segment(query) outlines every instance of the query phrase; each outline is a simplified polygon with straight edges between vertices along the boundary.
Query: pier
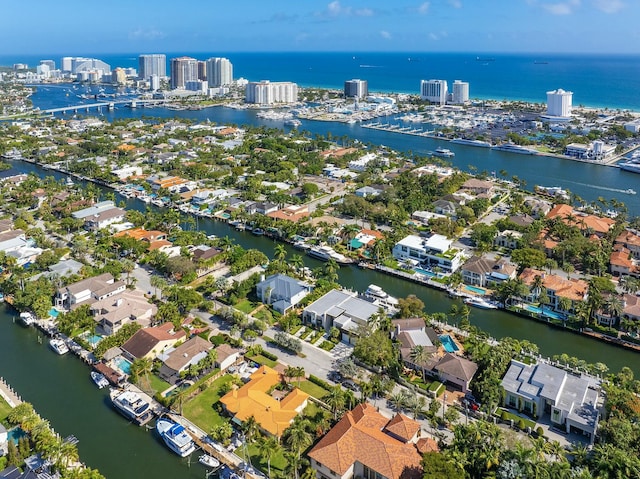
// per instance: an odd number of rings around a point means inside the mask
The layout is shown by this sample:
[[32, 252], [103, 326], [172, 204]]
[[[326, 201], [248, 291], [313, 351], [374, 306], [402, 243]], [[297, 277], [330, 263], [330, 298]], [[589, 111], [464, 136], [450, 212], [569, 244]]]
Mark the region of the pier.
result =
[[11, 387], [4, 379], [5, 378], [0, 377], [0, 396], [13, 408], [14, 408], [23, 402], [22, 399]]

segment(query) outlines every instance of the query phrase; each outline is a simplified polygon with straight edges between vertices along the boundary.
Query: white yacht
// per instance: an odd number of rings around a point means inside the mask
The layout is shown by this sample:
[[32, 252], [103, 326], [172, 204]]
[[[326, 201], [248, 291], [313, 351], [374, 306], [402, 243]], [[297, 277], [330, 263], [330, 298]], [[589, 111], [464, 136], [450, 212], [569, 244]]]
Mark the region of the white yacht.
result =
[[285, 119], [284, 125], [289, 126], [296, 128], [300, 126], [301, 126], [302, 122], [300, 120], [296, 119], [287, 119], [286, 121]]
[[114, 406], [122, 414], [127, 418], [131, 420], [136, 424], [141, 426], [145, 424], [152, 418], [153, 414], [149, 403], [142, 399], [140, 395], [133, 391], [122, 391], [115, 389], [111, 389], [110, 394], [110, 398]]
[[332, 248], [328, 246], [312, 246], [307, 252], [308, 255], [317, 259], [324, 261], [328, 261], [331, 259], [335, 260], [339, 265], [351, 264], [352, 260], [341, 254], [337, 252]]
[[34, 314], [30, 312], [21, 312], [19, 318], [20, 322], [25, 326], [31, 326], [36, 320], [36, 318]]
[[514, 153], [524, 154], [531, 155], [537, 155], [540, 153], [535, 150], [511, 143], [504, 143], [504, 144], [493, 146], [492, 149], [497, 150]]
[[59, 338], [54, 338], [49, 341], [49, 344], [53, 351], [60, 355], [63, 355], [69, 352], [69, 349], [66, 343], [63, 339]]
[[213, 469], [219, 468], [220, 464], [220, 463], [216, 458], [212, 456], [207, 454], [202, 454], [204, 455], [200, 455], [198, 461], [202, 464]]
[[164, 418], [159, 418], [156, 424], [156, 429], [163, 440], [168, 447], [177, 454], [182, 457], [186, 457], [195, 451], [196, 447], [192, 439], [183, 426], [179, 424]]
[[104, 375], [96, 371], [92, 371], [90, 374], [93, 381], [96, 385], [97, 387], [101, 389], [108, 386], [109, 382], [108, 381]]
[[479, 297], [470, 297], [464, 299], [464, 303], [482, 309], [496, 309], [499, 307], [494, 303]]
[[398, 299], [390, 295], [386, 292], [379, 286], [374, 284], [370, 284], [364, 294], [364, 297], [372, 302], [377, 305], [383, 308], [388, 312], [392, 312], [397, 311], [398, 303]]
[[456, 139], [451, 140], [452, 145], [453, 144], [460, 144], [470, 146], [483, 147], [488, 148], [492, 146], [490, 142], [474, 139], [454, 138]]
[[442, 157], [446, 158], [455, 156], [455, 153], [448, 149], [439, 147], [433, 153], [435, 156]]
[[569, 199], [570, 197], [569, 193], [565, 190], [558, 186], [554, 186], [548, 187], [536, 185], [534, 187], [534, 191], [538, 193], [548, 195], [554, 197], [559, 197], [565, 199]]

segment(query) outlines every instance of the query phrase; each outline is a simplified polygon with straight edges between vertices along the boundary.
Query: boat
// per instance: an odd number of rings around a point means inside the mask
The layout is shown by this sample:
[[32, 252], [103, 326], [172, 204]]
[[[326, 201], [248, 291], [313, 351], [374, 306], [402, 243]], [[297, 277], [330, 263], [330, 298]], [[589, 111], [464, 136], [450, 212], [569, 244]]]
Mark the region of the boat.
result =
[[252, 230], [252, 233], [257, 236], [263, 236], [265, 233], [266, 232], [262, 229], [260, 228], [256, 228]]
[[504, 144], [493, 146], [492, 149], [502, 151], [514, 153], [524, 154], [531, 155], [538, 155], [539, 153], [535, 150], [511, 143], [504, 143]]
[[117, 389], [111, 389], [110, 394], [110, 398], [115, 408], [123, 415], [138, 425], [141, 426], [147, 423], [153, 416], [153, 414], [149, 403], [142, 399], [140, 395], [133, 391], [121, 391]]
[[20, 322], [25, 326], [31, 326], [36, 320], [36, 318], [34, 314], [30, 312], [21, 312], [19, 318]]
[[499, 307], [492, 302], [483, 299], [478, 297], [471, 297], [463, 299], [464, 303], [481, 309], [496, 309]]
[[307, 250], [307, 254], [312, 257], [324, 261], [328, 261], [332, 259], [340, 265], [352, 264], [352, 260], [337, 252], [332, 248], [328, 246], [314, 246]]
[[634, 189], [630, 188], [626, 190], [624, 190], [624, 193], [632, 195], [638, 194], [637, 193]]
[[220, 470], [219, 474], [219, 478], [222, 479], [240, 479], [240, 476], [227, 466], [223, 466]]
[[213, 469], [220, 467], [220, 462], [214, 457], [207, 454], [202, 454], [204, 455], [200, 455], [198, 461], [202, 464]]
[[90, 373], [92, 381], [101, 389], [108, 386], [109, 382], [108, 381], [104, 375], [96, 371], [93, 371]]
[[455, 153], [448, 149], [439, 147], [432, 153], [436, 156], [440, 157], [444, 157], [446, 158], [455, 156]]
[[619, 168], [624, 171], [627, 171], [635, 173], [640, 173], [640, 159], [630, 159], [629, 161], [623, 162], [618, 164]]
[[285, 119], [284, 125], [289, 126], [296, 128], [300, 126], [301, 126], [302, 122], [300, 120], [296, 119], [287, 119], [286, 121]]
[[193, 440], [186, 430], [185, 427], [179, 424], [165, 418], [159, 418], [156, 424], [156, 429], [160, 436], [168, 447], [177, 454], [182, 457], [188, 456], [195, 451], [196, 448]]
[[484, 147], [489, 148], [492, 146], [490, 142], [480, 140], [472, 139], [456, 138], [452, 140], [451, 139], [451, 143], [456, 144], [460, 144], [469, 146]]
[[5, 298], [3, 293], [1, 291], [0, 293], [0, 303], [4, 302]]
[[365, 299], [369, 300], [375, 304], [383, 308], [389, 312], [397, 311], [398, 299], [390, 295], [386, 292], [379, 286], [371, 283], [365, 291], [364, 295]]
[[565, 199], [569, 199], [570, 197], [569, 193], [565, 190], [558, 186], [554, 186], [548, 187], [543, 186], [535, 185], [533, 190], [537, 193], [542, 194], [554, 197], [557, 197]]
[[491, 62], [495, 61], [495, 58], [491, 57], [483, 57], [477, 56], [476, 59], [476, 61], [483, 62]]
[[65, 186], [68, 187], [73, 187], [75, 184], [71, 178], [72, 177], [67, 176], [65, 183]]
[[63, 339], [59, 338], [54, 338], [49, 341], [49, 344], [53, 351], [60, 355], [63, 355], [69, 352], [69, 349], [66, 343]]

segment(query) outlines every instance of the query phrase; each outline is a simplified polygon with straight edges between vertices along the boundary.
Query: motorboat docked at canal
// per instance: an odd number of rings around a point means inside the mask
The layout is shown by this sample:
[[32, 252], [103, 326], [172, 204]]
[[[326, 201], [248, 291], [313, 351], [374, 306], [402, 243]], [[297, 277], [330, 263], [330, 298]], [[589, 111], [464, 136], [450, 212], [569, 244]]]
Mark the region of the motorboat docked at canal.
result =
[[353, 261], [340, 253], [337, 252], [332, 248], [328, 246], [314, 246], [307, 250], [307, 254], [312, 257], [324, 261], [328, 261], [332, 259], [340, 265], [344, 265], [351, 264]]
[[90, 374], [91, 378], [98, 388], [101, 389], [108, 386], [109, 382], [104, 375], [96, 371], [92, 371]]
[[69, 352], [69, 348], [65, 341], [61, 338], [54, 338], [49, 341], [50, 348], [55, 352], [60, 355], [63, 355]]
[[298, 127], [302, 124], [300, 120], [296, 119], [287, 119], [286, 121], [285, 119], [284, 125], [289, 126], [296, 128]]
[[21, 312], [19, 316], [19, 320], [23, 325], [28, 327], [35, 323], [36, 319], [35, 315], [33, 313], [29, 312]]
[[635, 152], [628, 161], [618, 163], [619, 168], [624, 171], [627, 171], [635, 173], [640, 173], [640, 153], [636, 156]]
[[558, 186], [554, 186], [548, 187], [536, 185], [533, 190], [537, 193], [559, 198], [566, 199], [570, 199], [569, 193], [565, 190]]
[[185, 427], [166, 418], [159, 418], [156, 424], [156, 429], [160, 436], [168, 447], [177, 454], [182, 457], [188, 456], [195, 451], [196, 448], [193, 440], [186, 430]]
[[214, 469], [218, 469], [216, 468], [220, 467], [220, 463], [216, 458], [212, 456], [207, 454], [202, 454], [204, 455], [200, 455], [198, 461], [205, 466]]
[[495, 303], [478, 297], [469, 297], [464, 299], [464, 303], [481, 309], [496, 309], [499, 307]]
[[153, 416], [152, 410], [150, 408], [150, 404], [144, 400], [142, 398], [138, 393], [129, 390], [123, 391], [116, 389], [110, 389], [110, 398], [114, 406], [120, 413], [140, 426], [146, 424]]
[[458, 144], [470, 146], [490, 148], [492, 146], [490, 142], [474, 139], [454, 138], [456, 139], [451, 140], [452, 145], [453, 144]]
[[528, 148], [512, 143], [505, 143], [500, 145], [492, 146], [492, 149], [502, 151], [521, 154], [533, 155], [537, 155], [540, 153], [533, 149]]
[[398, 299], [390, 295], [386, 292], [379, 286], [374, 284], [370, 284], [366, 290], [365, 289], [364, 298], [383, 308], [389, 312], [393, 312], [397, 311], [398, 303]]

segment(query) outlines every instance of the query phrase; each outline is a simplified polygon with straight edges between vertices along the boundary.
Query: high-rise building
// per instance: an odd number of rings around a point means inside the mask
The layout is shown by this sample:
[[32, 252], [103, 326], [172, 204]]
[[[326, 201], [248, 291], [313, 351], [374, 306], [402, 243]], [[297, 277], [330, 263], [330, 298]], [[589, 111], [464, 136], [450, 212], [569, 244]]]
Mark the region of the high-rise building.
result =
[[469, 101], [469, 82], [463, 82], [459, 80], [455, 80], [452, 86], [452, 104], [463, 104]]
[[207, 62], [205, 61], [198, 61], [198, 80], [203, 81], [207, 81]]
[[184, 56], [184, 57], [175, 58], [171, 59], [171, 89], [184, 88], [187, 81], [198, 80], [198, 61], [193, 58]]
[[420, 91], [421, 99], [442, 105], [446, 104], [448, 89], [446, 80], [437, 80], [433, 79], [431, 80], [422, 80]]
[[211, 58], [206, 61], [207, 67], [207, 79], [209, 87], [214, 88], [232, 84], [233, 80], [233, 67], [231, 62], [226, 58]]
[[41, 65], [44, 65], [48, 66], [50, 72], [56, 69], [55, 62], [56, 61], [50, 60], [42, 60], [38, 63]]
[[149, 84], [150, 90], [155, 91], [159, 90], [160, 88], [160, 77], [157, 75], [151, 75], [149, 78]]
[[61, 70], [64, 72], [71, 72], [72, 64], [73, 57], [63, 57], [61, 61]]
[[344, 94], [345, 98], [355, 98], [362, 99], [368, 95], [368, 84], [366, 80], [353, 79], [344, 82]]
[[297, 84], [290, 82], [272, 82], [265, 80], [258, 82], [249, 82], [246, 87], [246, 93], [245, 102], [266, 105], [277, 103], [293, 103], [297, 101], [298, 92], [298, 88]]
[[111, 76], [111, 82], [114, 84], [121, 85], [125, 85], [127, 80], [127, 76], [125, 71], [122, 67], [117, 67], [112, 71]]
[[162, 54], [144, 54], [139, 56], [138, 63], [138, 68], [139, 78], [145, 80], [154, 75], [155, 75], [161, 78], [166, 77], [166, 55]]
[[568, 117], [571, 115], [572, 101], [572, 92], [562, 90], [562, 89], [552, 90], [547, 92], [547, 114], [551, 116], [564, 117]]

